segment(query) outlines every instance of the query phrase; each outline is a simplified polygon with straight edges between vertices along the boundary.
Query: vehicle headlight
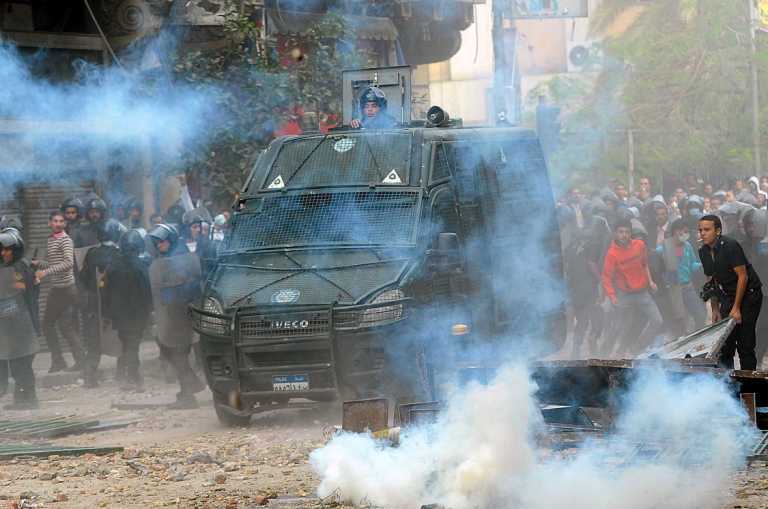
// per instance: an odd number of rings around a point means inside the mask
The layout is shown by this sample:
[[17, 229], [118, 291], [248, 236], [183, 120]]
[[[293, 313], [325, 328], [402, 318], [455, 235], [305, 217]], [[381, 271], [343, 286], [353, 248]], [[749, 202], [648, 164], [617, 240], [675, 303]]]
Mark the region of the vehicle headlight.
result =
[[[390, 321], [400, 320], [403, 316], [403, 304], [400, 303], [389, 306], [380, 306], [364, 310], [361, 314], [360, 325], [372, 325]], [[399, 289], [391, 289], [381, 293], [369, 304], [379, 304], [401, 300], [405, 297], [403, 292]]]
[[[229, 320], [225, 318], [220, 318], [203, 315], [199, 315], [199, 325], [200, 329], [216, 334], [223, 335], [227, 334], [228, 330]], [[224, 311], [220, 302], [216, 299], [212, 297], [206, 297], [203, 302], [203, 311], [218, 315], [224, 315]]]

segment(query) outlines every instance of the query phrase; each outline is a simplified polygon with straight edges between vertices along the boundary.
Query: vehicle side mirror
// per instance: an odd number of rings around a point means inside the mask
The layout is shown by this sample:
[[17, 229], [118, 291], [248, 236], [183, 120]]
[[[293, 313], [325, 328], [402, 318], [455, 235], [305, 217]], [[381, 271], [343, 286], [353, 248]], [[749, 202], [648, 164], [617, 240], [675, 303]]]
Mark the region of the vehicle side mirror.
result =
[[437, 248], [434, 252], [436, 265], [441, 271], [452, 271], [461, 267], [461, 252], [458, 237], [456, 233], [439, 233], [437, 241]]
[[458, 254], [459, 250], [459, 244], [458, 237], [456, 233], [440, 233], [438, 237], [438, 243], [437, 247], [439, 252], [446, 255]]

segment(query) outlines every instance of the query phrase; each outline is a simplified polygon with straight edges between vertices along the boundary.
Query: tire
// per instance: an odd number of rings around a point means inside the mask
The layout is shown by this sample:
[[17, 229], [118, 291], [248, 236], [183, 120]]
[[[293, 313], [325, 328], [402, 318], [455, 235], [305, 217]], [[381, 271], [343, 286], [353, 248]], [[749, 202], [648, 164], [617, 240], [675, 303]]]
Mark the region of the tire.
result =
[[251, 419], [251, 415], [247, 415], [243, 416], [234, 414], [226, 410], [227, 404], [217, 401], [218, 398], [214, 397], [214, 408], [219, 422], [226, 427], [232, 428], [239, 427], [247, 427], [250, 423]]

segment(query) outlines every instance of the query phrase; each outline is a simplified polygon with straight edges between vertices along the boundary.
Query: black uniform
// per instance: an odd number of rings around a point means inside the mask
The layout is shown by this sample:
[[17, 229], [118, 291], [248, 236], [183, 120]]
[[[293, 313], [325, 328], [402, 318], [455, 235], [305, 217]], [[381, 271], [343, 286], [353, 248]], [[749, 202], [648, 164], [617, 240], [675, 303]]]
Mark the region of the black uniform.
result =
[[141, 377], [139, 373], [139, 346], [144, 333], [149, 324], [150, 315], [152, 311], [152, 298], [146, 263], [136, 255], [121, 252], [112, 258], [111, 262], [106, 271], [105, 300], [104, 313], [110, 318], [122, 344], [122, 354], [128, 382], [135, 384], [141, 384]]
[[[99, 305], [103, 310], [107, 307], [104, 297], [107, 293], [99, 291], [100, 278], [99, 273], [106, 273], [118, 254], [118, 249], [112, 242], [107, 242], [89, 250], [84, 260], [79, 279], [85, 294], [86, 303], [84, 308], [85, 318], [83, 326], [85, 335], [87, 353], [86, 357], [85, 376], [86, 384], [92, 386], [96, 384], [96, 378], [101, 357], [101, 337], [99, 329], [102, 325], [98, 316]], [[102, 310], [102, 318], [105, 316]]]
[[734, 267], [745, 266], [748, 278], [746, 291], [741, 306], [742, 322], [736, 326], [721, 349], [719, 364], [725, 368], [732, 369], [734, 365], [733, 356], [738, 351], [742, 370], [755, 370], [757, 365], [755, 350], [756, 342], [756, 326], [760, 312], [763, 298], [761, 289], [762, 284], [756, 272], [744, 253], [740, 244], [732, 238], [720, 235], [712, 248], [704, 244], [699, 250], [699, 254], [705, 274], [717, 283], [724, 296], [719, 303], [721, 316], [725, 318], [729, 315], [735, 298], [738, 279]]

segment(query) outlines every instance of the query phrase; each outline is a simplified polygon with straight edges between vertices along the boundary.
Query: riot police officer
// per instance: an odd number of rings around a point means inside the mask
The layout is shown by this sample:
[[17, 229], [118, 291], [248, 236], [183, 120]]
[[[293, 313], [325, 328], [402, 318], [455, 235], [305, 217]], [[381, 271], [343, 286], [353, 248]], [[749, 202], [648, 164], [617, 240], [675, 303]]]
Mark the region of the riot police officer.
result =
[[35, 387], [35, 379], [32, 363], [38, 350], [36, 338], [39, 334], [39, 325], [38, 304], [39, 288], [36, 284], [34, 272], [29, 263], [23, 258], [24, 244], [19, 229], [7, 228], [0, 232], [0, 339], [0, 360], [9, 362], [11, 376], [15, 379], [14, 403], [4, 406], [8, 410], [34, 409], [38, 405]]
[[149, 276], [157, 325], [157, 332], [162, 356], [173, 366], [180, 384], [180, 391], [175, 402], [168, 408], [183, 409], [197, 408], [198, 404], [194, 395], [205, 387], [193, 370], [189, 362], [189, 356], [195, 336], [187, 312], [188, 305], [199, 298], [201, 274], [200, 261], [196, 254], [189, 252], [185, 243], [180, 241], [179, 230], [173, 225], [164, 223], [156, 226], [148, 233], [156, 254], [149, 267]]
[[125, 382], [122, 387], [125, 390], [142, 391], [143, 383], [140, 371], [139, 350], [140, 342], [148, 326], [152, 307], [152, 298], [147, 266], [142, 257], [145, 252], [145, 232], [140, 229], [134, 229], [124, 233], [119, 242], [119, 250], [106, 271], [106, 313], [110, 318], [122, 345], [122, 356], [125, 372]]
[[99, 197], [94, 195], [86, 201], [84, 208], [86, 223], [82, 224], [76, 231], [73, 238], [74, 248], [77, 249], [98, 245], [98, 232], [107, 218], [107, 213], [108, 209], [106, 203]]
[[125, 230], [124, 226], [115, 220], [111, 219], [103, 223], [97, 231], [97, 238], [101, 244], [89, 250], [85, 257], [79, 276], [85, 300], [84, 310], [85, 316], [83, 327], [85, 335], [86, 351], [84, 378], [86, 387], [96, 387], [98, 383], [98, 368], [102, 352], [102, 332], [105, 327], [104, 321], [108, 318], [104, 312], [106, 307], [104, 287], [105, 283], [104, 275], [118, 254], [118, 247], [117, 243]]
[[82, 200], [79, 198], [74, 196], [64, 200], [60, 206], [60, 210], [63, 214], [67, 225], [65, 229], [68, 235], [73, 236], [81, 221], [84, 206]]
[[397, 125], [397, 121], [387, 113], [388, 102], [385, 94], [379, 87], [371, 86], [364, 90], [359, 99], [359, 107], [361, 118], [351, 120], [350, 126], [356, 129], [360, 128], [381, 129], [391, 128]]

